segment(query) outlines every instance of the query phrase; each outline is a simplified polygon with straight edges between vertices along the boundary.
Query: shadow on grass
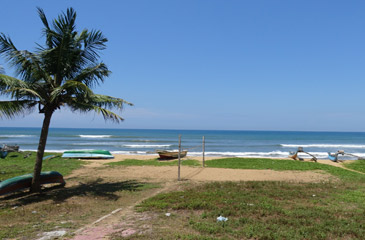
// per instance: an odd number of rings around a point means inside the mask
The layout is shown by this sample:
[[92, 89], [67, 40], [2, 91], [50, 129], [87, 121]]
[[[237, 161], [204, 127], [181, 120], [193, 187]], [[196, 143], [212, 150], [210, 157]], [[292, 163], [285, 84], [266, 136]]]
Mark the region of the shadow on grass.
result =
[[143, 187], [144, 183], [139, 182], [131, 180], [130, 181], [114, 182], [105, 182], [100, 178], [95, 180], [69, 187], [63, 187], [58, 185], [52, 187], [44, 188], [40, 194], [32, 194], [28, 192], [22, 192], [4, 197], [3, 200], [15, 200], [18, 204], [25, 205], [43, 201], [52, 200], [57, 203], [58, 202], [62, 202], [66, 200], [75, 196], [83, 196], [102, 197], [106, 198], [110, 200], [117, 200], [120, 196], [117, 195], [116, 192], [121, 191], [141, 191], [141, 187]]

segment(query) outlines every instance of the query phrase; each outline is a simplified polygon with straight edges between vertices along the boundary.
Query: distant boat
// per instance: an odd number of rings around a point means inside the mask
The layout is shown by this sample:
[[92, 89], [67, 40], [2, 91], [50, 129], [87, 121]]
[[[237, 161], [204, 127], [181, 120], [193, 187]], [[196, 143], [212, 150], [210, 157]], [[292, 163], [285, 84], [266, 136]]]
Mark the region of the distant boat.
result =
[[90, 159], [111, 159], [115, 157], [108, 151], [106, 150], [72, 150], [70, 151], [65, 151], [62, 156], [62, 158], [71, 158]]
[[359, 160], [364, 160], [364, 158], [362, 157], [357, 156], [353, 154], [344, 152], [344, 150], [338, 150], [337, 152], [332, 154], [333, 153], [328, 152], [328, 157], [331, 161], [335, 162], [339, 161], [338, 156], [339, 155], [345, 156], [346, 155], [351, 157], [356, 158]]
[[13, 152], [19, 152], [19, 146], [17, 145], [11, 145], [3, 144], [3, 146], [4, 147], [0, 148], [0, 151]]
[[[161, 160], [162, 159], [174, 159], [178, 158], [179, 152], [177, 151], [172, 151], [160, 150], [156, 150], [156, 151], [159, 155]], [[186, 156], [188, 151], [186, 150], [180, 152], [180, 157], [182, 158]]]

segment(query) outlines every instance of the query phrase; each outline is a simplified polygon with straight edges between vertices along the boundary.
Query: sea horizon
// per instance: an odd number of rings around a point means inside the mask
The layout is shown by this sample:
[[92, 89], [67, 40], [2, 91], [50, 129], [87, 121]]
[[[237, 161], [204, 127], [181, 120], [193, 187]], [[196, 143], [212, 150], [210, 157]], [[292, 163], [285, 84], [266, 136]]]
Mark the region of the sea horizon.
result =
[[[143, 155], [154, 155], [156, 150], [178, 150], [178, 136], [181, 135], [182, 143], [182, 148], [188, 150], [188, 156], [202, 156], [202, 138], [205, 137], [205, 156], [232, 157], [254, 157], [277, 158], [286, 158], [300, 147], [320, 159], [327, 159], [329, 152], [333, 153], [340, 150], [365, 158], [365, 132], [291, 131], [238, 130], [187, 130], [165, 129], [125, 129], [95, 128], [50, 128], [45, 152], [63, 152], [67, 150], [91, 150], [96, 149], [107, 150], [114, 154]], [[21, 151], [36, 151], [38, 144], [40, 128], [32, 127], [0, 127], [0, 144], [19, 145]]]

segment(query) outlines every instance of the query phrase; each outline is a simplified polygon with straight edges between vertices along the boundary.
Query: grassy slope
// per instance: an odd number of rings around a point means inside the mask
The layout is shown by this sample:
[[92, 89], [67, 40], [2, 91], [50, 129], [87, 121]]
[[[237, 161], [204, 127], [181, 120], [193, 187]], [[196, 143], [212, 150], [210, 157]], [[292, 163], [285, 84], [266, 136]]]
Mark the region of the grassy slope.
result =
[[345, 166], [348, 168], [361, 172], [365, 173], [365, 160], [356, 160], [358, 161], [345, 162]]

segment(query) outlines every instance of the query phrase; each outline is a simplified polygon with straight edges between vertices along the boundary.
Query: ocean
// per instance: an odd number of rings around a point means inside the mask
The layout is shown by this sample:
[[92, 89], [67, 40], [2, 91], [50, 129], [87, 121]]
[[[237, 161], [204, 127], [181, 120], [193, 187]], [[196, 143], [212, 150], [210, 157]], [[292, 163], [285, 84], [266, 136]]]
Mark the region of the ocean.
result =
[[[66, 150], [87, 149], [99, 149], [108, 150], [115, 154], [131, 154], [146, 155], [153, 154], [156, 149], [174, 150], [178, 149], [178, 136], [181, 135], [182, 144], [182, 148], [188, 150], [188, 156], [200, 156], [202, 153], [202, 137], [205, 136], [205, 146], [206, 156], [238, 157], [259, 157], [282, 158], [288, 157], [290, 151], [294, 151], [299, 147], [321, 159], [327, 159], [327, 152], [335, 152], [339, 150], [354, 154], [360, 157], [365, 157], [365, 132], [311, 132], [277, 131], [237, 131], [203, 130], [153, 130], [131, 129], [85, 129], [63, 128], [50, 128], [46, 149], [47, 152], [62, 152]], [[0, 128], [0, 144], [19, 145], [21, 150], [26, 151], [36, 151], [40, 132], [39, 128]]]

